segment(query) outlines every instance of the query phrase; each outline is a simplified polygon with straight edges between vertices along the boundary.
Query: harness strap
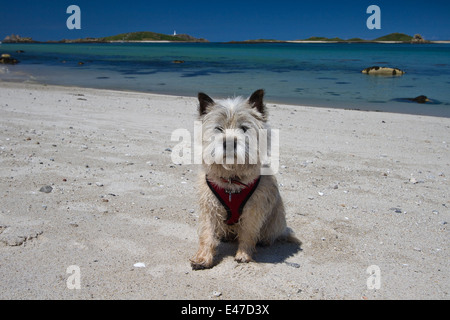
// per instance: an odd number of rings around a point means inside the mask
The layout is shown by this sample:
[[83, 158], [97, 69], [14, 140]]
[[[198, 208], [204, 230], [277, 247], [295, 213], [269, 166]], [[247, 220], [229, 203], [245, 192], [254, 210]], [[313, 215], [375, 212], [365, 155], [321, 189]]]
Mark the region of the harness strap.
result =
[[[250, 198], [257, 187], [261, 178], [259, 177], [243, 188], [242, 188], [240, 192], [234, 194], [232, 191], [222, 188], [211, 182], [206, 178], [206, 182], [211, 190], [227, 211], [227, 219], [225, 220], [225, 224], [232, 225], [238, 222], [239, 220], [245, 205]], [[243, 184], [239, 182], [239, 185], [245, 185]], [[231, 183], [235, 183], [236, 179]]]

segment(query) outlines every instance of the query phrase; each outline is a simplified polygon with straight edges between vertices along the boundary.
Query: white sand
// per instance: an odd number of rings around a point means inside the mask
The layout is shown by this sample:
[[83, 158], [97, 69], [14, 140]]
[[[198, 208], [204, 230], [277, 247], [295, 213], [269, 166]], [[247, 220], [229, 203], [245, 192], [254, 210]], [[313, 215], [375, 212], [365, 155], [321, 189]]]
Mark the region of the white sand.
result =
[[[304, 243], [300, 252], [287, 243], [258, 249], [254, 263], [238, 264], [233, 259], [237, 244], [221, 244], [218, 265], [209, 270], [192, 271], [188, 260], [196, 251], [198, 211], [195, 182], [198, 165], [172, 165], [170, 150], [178, 143], [171, 141], [171, 131], [183, 127], [193, 133], [193, 122], [196, 118], [196, 99], [145, 94], [0, 82], [0, 299], [341, 299], [448, 299], [450, 287], [449, 271], [450, 143], [450, 119], [396, 114], [352, 111], [268, 104], [272, 126], [280, 129], [280, 190], [286, 204], [288, 223]], [[366, 268], [378, 265], [381, 280], [379, 289], [368, 289]], [[74, 280], [66, 269], [71, 266], [79, 266], [80, 289], [67, 289], [67, 279]], [[40, 187], [52, 185], [52, 193], [39, 192]]]

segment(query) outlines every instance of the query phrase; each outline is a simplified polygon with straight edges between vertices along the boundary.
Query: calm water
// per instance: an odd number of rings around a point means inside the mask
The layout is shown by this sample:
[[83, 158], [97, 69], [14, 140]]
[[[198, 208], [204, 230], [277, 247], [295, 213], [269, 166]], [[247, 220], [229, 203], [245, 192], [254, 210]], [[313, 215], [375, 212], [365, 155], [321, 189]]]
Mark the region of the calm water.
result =
[[[293, 104], [432, 115], [450, 117], [450, 44], [415, 45], [405, 44], [223, 44], [219, 43], [197, 44], [180, 43], [117, 44], [0, 44], [0, 53], [9, 53], [21, 61], [17, 66], [0, 65], [0, 80], [31, 81], [50, 84], [137, 91], [178, 95], [195, 96], [200, 90], [214, 97], [225, 97], [235, 95], [248, 95], [258, 88], [265, 88], [269, 102]], [[406, 74], [400, 77], [369, 76], [361, 73], [362, 69], [375, 65], [395, 67], [405, 70]], [[427, 95], [433, 103], [421, 104], [406, 102], [401, 98], [413, 98], [420, 95]], [[175, 64], [173, 60], [183, 60], [185, 63]], [[24, 49], [24, 54], [15, 52]]]

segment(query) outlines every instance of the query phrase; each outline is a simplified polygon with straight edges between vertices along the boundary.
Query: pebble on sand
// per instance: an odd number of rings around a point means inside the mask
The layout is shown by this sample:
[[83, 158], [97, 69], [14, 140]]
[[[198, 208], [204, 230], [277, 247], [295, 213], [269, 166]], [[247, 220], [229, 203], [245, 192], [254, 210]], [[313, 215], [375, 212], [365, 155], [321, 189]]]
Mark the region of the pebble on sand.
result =
[[39, 191], [41, 192], [48, 193], [52, 192], [53, 188], [50, 186], [49, 185], [41, 187]]
[[133, 266], [137, 268], [145, 268], [145, 266], [146, 268], [145, 263], [139, 262], [137, 264], [136, 262]]

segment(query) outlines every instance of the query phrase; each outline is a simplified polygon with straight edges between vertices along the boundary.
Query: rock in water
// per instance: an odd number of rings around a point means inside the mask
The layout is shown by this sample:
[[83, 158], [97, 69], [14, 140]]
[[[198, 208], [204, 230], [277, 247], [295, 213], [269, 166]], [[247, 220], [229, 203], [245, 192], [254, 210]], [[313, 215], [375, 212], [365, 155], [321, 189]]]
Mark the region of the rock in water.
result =
[[402, 75], [406, 72], [396, 68], [384, 67], [374, 66], [372, 67], [367, 68], [363, 70], [362, 69], [362, 73], [372, 75], [384, 75], [389, 76], [387, 75], [397, 76]]
[[0, 57], [0, 63], [3, 64], [11, 64], [13, 65], [18, 63], [19, 61], [17, 59], [13, 58], [8, 54], [2, 54]]
[[419, 103], [425, 103], [431, 101], [426, 97], [428, 96], [421, 95], [415, 98], [408, 98], [408, 100]]
[[421, 95], [414, 98], [399, 98], [393, 99], [390, 101], [406, 102], [410, 103], [414, 103], [425, 104], [425, 103], [432, 104], [442, 104], [442, 102], [433, 99], [433, 100], [424, 95]]

